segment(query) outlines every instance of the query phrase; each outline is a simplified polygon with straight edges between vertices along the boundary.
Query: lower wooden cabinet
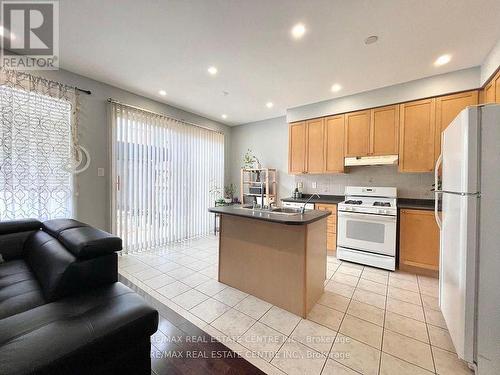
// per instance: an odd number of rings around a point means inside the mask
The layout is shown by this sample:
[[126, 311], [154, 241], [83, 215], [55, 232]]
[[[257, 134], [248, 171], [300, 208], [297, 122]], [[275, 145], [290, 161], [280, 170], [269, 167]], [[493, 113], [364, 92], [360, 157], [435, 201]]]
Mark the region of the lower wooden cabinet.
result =
[[428, 275], [437, 275], [439, 268], [439, 230], [435, 220], [434, 211], [411, 209], [401, 209], [399, 221], [400, 225], [399, 254], [399, 267], [400, 269]]
[[320, 210], [327, 210], [333, 213], [327, 218], [327, 250], [330, 252], [334, 252], [336, 249], [336, 242], [337, 236], [336, 238], [337, 218], [337, 204], [315, 204], [315, 209]]

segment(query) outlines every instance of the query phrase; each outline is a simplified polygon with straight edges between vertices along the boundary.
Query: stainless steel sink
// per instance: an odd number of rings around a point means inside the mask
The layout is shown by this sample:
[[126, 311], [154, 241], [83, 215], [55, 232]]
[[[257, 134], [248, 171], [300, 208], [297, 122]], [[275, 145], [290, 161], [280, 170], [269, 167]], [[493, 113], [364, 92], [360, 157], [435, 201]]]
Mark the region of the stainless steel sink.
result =
[[271, 210], [257, 208], [253, 209], [252, 206], [240, 206], [241, 209], [253, 210], [257, 212], [268, 213], [286, 215], [299, 215], [300, 213], [300, 209], [293, 208], [287, 207], [277, 207]]

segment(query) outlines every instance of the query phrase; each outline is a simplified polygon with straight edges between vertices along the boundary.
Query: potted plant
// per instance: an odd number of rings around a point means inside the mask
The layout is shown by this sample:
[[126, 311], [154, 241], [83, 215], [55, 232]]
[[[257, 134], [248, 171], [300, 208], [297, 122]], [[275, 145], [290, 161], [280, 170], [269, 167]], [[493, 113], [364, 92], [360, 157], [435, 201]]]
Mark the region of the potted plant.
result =
[[209, 193], [213, 198], [216, 206], [225, 203], [225, 201], [223, 197], [223, 193], [222, 189], [218, 186], [216, 185], [214, 185], [210, 188]]
[[261, 169], [261, 164], [259, 160], [253, 153], [251, 149], [247, 149], [247, 150], [243, 158], [243, 164], [244, 162], [243, 168], [248, 169]]
[[230, 185], [226, 186], [224, 191], [225, 193], [225, 202], [228, 203], [228, 204], [233, 202], [234, 195], [236, 191], [236, 187], [235, 184], [231, 183]]

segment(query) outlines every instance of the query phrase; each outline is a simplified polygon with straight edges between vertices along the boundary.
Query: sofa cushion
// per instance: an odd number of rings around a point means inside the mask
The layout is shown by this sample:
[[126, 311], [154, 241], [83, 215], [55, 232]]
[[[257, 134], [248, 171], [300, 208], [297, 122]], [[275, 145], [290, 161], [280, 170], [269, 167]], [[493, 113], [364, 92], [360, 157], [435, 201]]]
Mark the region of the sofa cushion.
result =
[[74, 256], [80, 259], [88, 259], [122, 250], [122, 239], [93, 227], [88, 226], [69, 229], [60, 232], [59, 239], [69, 251], [71, 251]]
[[43, 294], [47, 301], [52, 301], [64, 295], [63, 291], [64, 285], [61, 281], [64, 274], [68, 268], [76, 259], [60, 242], [50, 235], [42, 231], [34, 232], [26, 241], [25, 246], [25, 260], [35, 275], [42, 288]]
[[61, 232], [68, 229], [89, 226], [86, 224], [73, 219], [54, 219], [52, 220], [48, 220], [42, 223], [42, 229], [51, 235], [56, 238], [58, 238]]
[[41, 305], [45, 303], [41, 289], [34, 275], [23, 260], [14, 260], [12, 261], [0, 264], [0, 319], [23, 312]]
[[0, 320], [0, 368], [2, 372], [22, 374], [29, 373], [86, 373], [86, 368], [91, 367], [93, 361], [97, 361], [115, 351], [119, 352], [133, 346], [141, 339], [147, 339], [156, 331], [158, 323], [158, 312], [150, 307], [134, 292], [119, 282], [89, 292], [44, 305], [22, 313]]

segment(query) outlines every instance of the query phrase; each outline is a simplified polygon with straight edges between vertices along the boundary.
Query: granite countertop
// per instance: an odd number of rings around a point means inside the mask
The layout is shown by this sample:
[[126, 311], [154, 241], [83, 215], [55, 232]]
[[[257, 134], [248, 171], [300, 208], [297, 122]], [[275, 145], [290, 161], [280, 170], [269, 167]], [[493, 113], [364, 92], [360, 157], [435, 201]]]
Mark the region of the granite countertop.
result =
[[[339, 203], [345, 200], [345, 196], [341, 195], [320, 195], [320, 199], [316, 196], [309, 201], [309, 203], [333, 203], [331, 204]], [[303, 197], [298, 199], [291, 197], [281, 199], [281, 201], [303, 203], [307, 201], [307, 199], [311, 197], [311, 195], [309, 194], [303, 194]]]
[[298, 214], [289, 215], [274, 213], [264, 210], [254, 210], [240, 207], [242, 205], [229, 206], [213, 207], [209, 208], [209, 212], [225, 215], [237, 216], [247, 218], [289, 225], [305, 225], [325, 218], [331, 214], [329, 211], [311, 210], [306, 210], [304, 214], [296, 213]]
[[[397, 204], [398, 208], [409, 209], [434, 210], [434, 199], [425, 199], [403, 198], [398, 198]], [[321, 198], [314, 197], [316, 198], [311, 199], [309, 203], [333, 203], [331, 204], [339, 203], [345, 200], [345, 196], [335, 195], [320, 195]], [[280, 201], [291, 202], [304, 203], [312, 195], [308, 194], [304, 194], [303, 198], [297, 199], [290, 197], [282, 199]]]

